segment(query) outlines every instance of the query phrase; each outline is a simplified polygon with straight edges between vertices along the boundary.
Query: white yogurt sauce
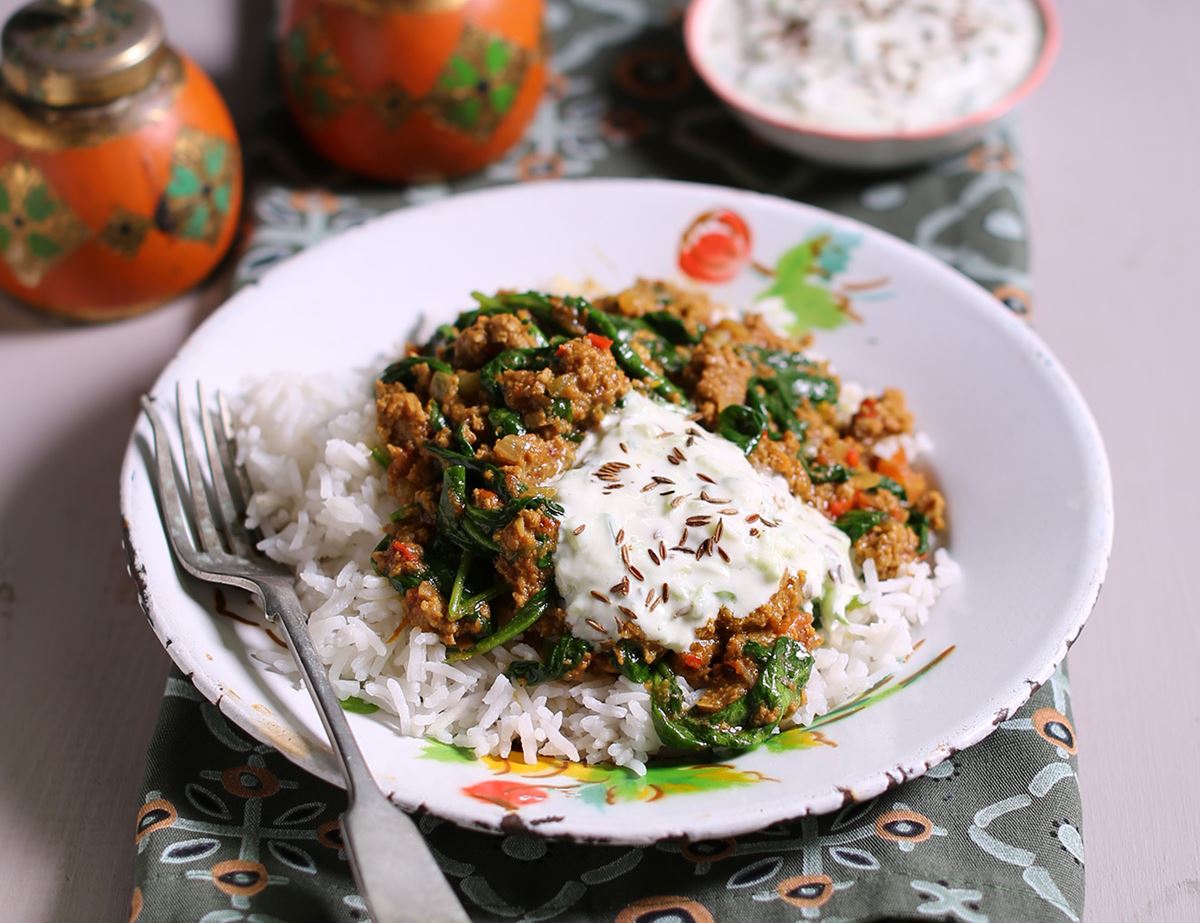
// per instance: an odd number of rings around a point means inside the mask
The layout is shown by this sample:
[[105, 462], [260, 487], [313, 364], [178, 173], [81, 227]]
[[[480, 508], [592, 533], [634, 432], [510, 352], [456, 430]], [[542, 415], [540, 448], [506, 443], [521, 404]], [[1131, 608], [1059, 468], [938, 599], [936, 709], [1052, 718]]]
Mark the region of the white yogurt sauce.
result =
[[1016, 88], [1033, 68], [1042, 40], [1041, 20], [1032, 0], [724, 0], [715, 8], [704, 39], [710, 62], [720, 76], [786, 120], [798, 120], [815, 128], [862, 133], [918, 131], [986, 109]]
[[824, 617], [839, 617], [859, 590], [849, 555], [850, 540], [818, 511], [794, 497], [781, 477], [754, 469], [736, 445], [688, 420], [685, 412], [632, 392], [622, 408], [609, 415], [581, 447], [578, 465], [562, 475], [554, 486], [564, 511], [554, 563], [557, 584], [573, 634], [594, 643], [617, 638], [619, 624], [633, 619], [647, 640], [681, 652], [694, 643], [696, 631], [716, 617], [722, 605], [741, 618], [771, 599], [785, 573], [805, 573], [805, 596], [823, 597]]

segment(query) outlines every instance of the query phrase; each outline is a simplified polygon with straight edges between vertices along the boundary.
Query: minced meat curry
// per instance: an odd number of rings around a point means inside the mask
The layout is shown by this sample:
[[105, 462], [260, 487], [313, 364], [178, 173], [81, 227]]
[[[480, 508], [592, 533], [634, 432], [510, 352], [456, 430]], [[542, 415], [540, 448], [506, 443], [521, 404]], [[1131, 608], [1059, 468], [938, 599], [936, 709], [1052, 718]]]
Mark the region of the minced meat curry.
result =
[[[885, 439], [912, 432], [913, 420], [901, 392], [890, 388], [864, 401], [850, 414], [838, 408], [839, 381], [826, 364], [803, 356], [806, 343], [782, 336], [755, 314], [736, 320], [723, 315], [705, 295], [644, 279], [625, 291], [593, 301], [529, 292], [474, 296], [478, 304], [386, 369], [375, 384], [381, 459], [399, 507], [373, 557], [376, 566], [405, 597], [407, 623], [436, 633], [459, 660], [521, 638], [542, 652], [541, 662], [516, 662], [509, 674], [529, 684], [604, 670], [651, 684], [656, 724], [666, 746], [736, 748], [763, 740], [799, 704], [811, 660], [806, 653], [820, 643], [820, 600], [805, 600], [803, 572], [784, 576], [770, 601], [741, 618], [724, 608], [687, 650], [670, 650], [647, 641], [631, 618], [609, 642], [595, 645], [571, 636], [552, 572], [562, 512], [550, 483], [573, 464], [580, 441], [633, 391], [688, 408], [695, 423], [734, 442], [754, 467], [781, 475], [792, 494], [816, 508], [848, 536], [858, 564], [870, 559], [883, 580], [928, 553], [930, 533], [945, 527], [945, 501], [910, 464], [902, 447], [881, 458], [874, 449]], [[676, 676], [703, 693], [685, 709]]]

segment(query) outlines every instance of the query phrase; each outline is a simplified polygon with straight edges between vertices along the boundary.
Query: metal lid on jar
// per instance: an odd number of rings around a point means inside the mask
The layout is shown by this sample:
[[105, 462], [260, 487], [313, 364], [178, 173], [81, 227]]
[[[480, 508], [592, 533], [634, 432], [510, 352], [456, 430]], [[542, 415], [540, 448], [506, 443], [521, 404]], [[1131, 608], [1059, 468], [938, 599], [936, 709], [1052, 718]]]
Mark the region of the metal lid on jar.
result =
[[39, 104], [58, 107], [104, 104], [144, 88], [154, 77], [166, 45], [161, 17], [153, 7], [141, 0], [37, 0], [20, 9], [4, 25], [1, 42], [0, 75], [11, 92]]

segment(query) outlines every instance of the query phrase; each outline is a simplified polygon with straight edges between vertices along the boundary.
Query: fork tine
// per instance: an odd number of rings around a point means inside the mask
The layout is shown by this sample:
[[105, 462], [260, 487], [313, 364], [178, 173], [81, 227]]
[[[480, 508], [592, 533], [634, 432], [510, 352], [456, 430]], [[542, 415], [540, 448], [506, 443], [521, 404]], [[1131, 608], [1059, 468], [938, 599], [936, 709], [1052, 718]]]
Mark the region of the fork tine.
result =
[[142, 395], [141, 406], [151, 425], [154, 437], [155, 464], [151, 470], [162, 506], [162, 517], [168, 538], [178, 560], [191, 570], [196, 567], [195, 557], [196, 551], [187, 525], [173, 463], [170, 441], [167, 435], [165, 426], [152, 398]]
[[202, 383], [197, 382], [197, 393], [203, 437], [213, 489], [217, 500], [218, 512], [228, 544], [234, 554], [244, 557], [250, 554], [252, 546], [231, 492], [227, 472], [232, 465], [226, 441], [218, 439]]
[[244, 469], [237, 461], [236, 440], [229, 406], [223, 392], [218, 389], [217, 396], [219, 419], [221, 424], [218, 428], [218, 438], [224, 445], [234, 477], [235, 502], [239, 509], [244, 512], [249, 500], [254, 492]]
[[193, 520], [202, 550], [215, 555], [222, 554], [223, 546], [219, 534], [213, 522], [213, 513], [207, 495], [201, 467], [192, 439], [184, 404], [181, 384], [177, 384], [176, 397], [178, 421], [182, 439], [185, 464], [192, 503]]

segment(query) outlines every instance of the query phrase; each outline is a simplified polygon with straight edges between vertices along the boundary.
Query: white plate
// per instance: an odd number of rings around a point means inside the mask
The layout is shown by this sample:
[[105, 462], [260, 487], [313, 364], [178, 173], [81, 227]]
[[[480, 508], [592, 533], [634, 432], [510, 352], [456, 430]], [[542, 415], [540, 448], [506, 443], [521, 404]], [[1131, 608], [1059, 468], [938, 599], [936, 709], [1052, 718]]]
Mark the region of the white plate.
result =
[[[912, 778], [987, 735], [1049, 677], [1082, 627], [1102, 584], [1112, 536], [1111, 484], [1105, 452], [1094, 421], [1073, 383], [1037, 336], [975, 284], [909, 245], [865, 226], [797, 203], [723, 188], [654, 181], [603, 180], [538, 184], [477, 193], [391, 214], [302, 253], [232, 299], [199, 328], [164, 371], [153, 391], [169, 402], [177, 381], [235, 390], [246, 376], [274, 369], [337, 370], [365, 363], [408, 331], [420, 311], [439, 321], [466, 305], [468, 290], [543, 286], [556, 277], [589, 279], [614, 289], [639, 276], [684, 279], [679, 266], [723, 282], [709, 286], [718, 299], [745, 306], [770, 283], [758, 270], [811, 235], [833, 231], [850, 249], [850, 264], [815, 283], [848, 292], [861, 320], [820, 336], [818, 346], [845, 375], [874, 388], [893, 383], [906, 391], [919, 423], [937, 445], [933, 460], [952, 515], [951, 549], [965, 576], [940, 599], [909, 667], [885, 688], [897, 691], [813, 735], [794, 732], [784, 746], [749, 752], [718, 765], [653, 768], [642, 781], [621, 770], [545, 761], [537, 765], [461, 758], [454, 750], [399, 736], [380, 716], [350, 716], [377, 779], [398, 801], [480, 829], [521, 828], [572, 839], [643, 843], [670, 836], [709, 837], [735, 834], [806, 813], [826, 812]], [[121, 498], [133, 566], [150, 623], [177, 665], [237, 724], [311, 772], [336, 783], [339, 775], [307, 693], [248, 656], [248, 647], [265, 647], [262, 630], [217, 613], [212, 588], [181, 580], [166, 545], [145, 463], [147, 428], [142, 420], [133, 433], [122, 473]], [[917, 683], [904, 683], [934, 661]]]

